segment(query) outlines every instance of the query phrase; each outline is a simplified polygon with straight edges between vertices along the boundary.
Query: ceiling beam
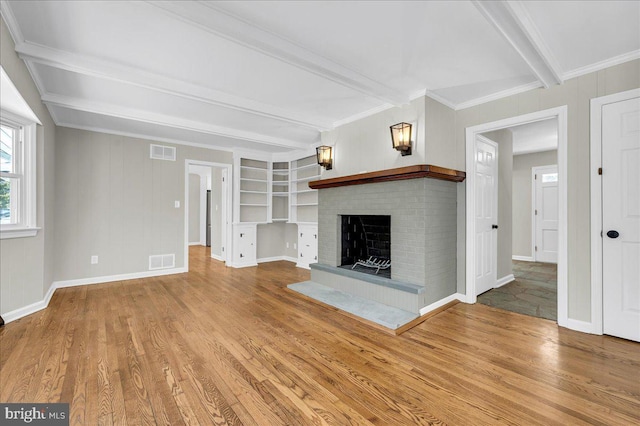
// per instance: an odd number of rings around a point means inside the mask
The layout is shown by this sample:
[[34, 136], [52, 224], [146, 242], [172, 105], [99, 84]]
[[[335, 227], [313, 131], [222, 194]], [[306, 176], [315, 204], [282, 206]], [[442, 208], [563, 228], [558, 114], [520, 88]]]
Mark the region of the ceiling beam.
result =
[[555, 85], [562, 84], [563, 80], [559, 65], [546, 45], [525, 8], [519, 1], [491, 1], [471, 0], [480, 12], [498, 31], [510, 45], [514, 48], [545, 88]]
[[229, 128], [215, 125], [142, 110], [138, 109], [91, 101], [85, 99], [46, 93], [42, 95], [42, 102], [49, 106], [54, 106], [79, 111], [119, 118], [191, 131], [236, 139], [292, 149], [305, 149], [309, 147], [310, 143], [301, 142], [278, 138], [252, 132]]
[[331, 129], [333, 123], [329, 120], [319, 120], [301, 113], [284, 109], [201, 86], [124, 65], [101, 59], [72, 53], [28, 42], [16, 43], [15, 49], [19, 56], [28, 63], [34, 62], [84, 75], [106, 79], [188, 99], [285, 122], [299, 126], [320, 131]]
[[355, 70], [313, 52], [309, 49], [284, 38], [270, 31], [262, 29], [251, 23], [236, 16], [211, 2], [182, 2], [148, 1], [148, 3], [165, 11], [187, 23], [250, 49], [254, 50], [290, 65], [306, 71], [358, 92], [396, 106], [407, 104], [410, 97], [398, 91]]

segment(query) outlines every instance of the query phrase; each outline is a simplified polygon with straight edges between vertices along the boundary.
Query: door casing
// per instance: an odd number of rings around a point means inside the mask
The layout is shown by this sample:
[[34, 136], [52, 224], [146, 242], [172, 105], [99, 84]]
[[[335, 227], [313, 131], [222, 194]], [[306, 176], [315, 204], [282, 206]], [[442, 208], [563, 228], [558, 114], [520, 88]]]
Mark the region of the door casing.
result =
[[602, 107], [607, 104], [614, 103], [640, 97], [640, 88], [592, 99], [590, 116], [591, 120], [591, 150], [590, 154], [591, 164], [590, 181], [591, 201], [591, 322], [589, 332], [595, 334], [603, 334], [603, 251], [601, 234], [602, 230], [602, 182], [599, 170], [602, 166]]
[[483, 133], [552, 118], [556, 118], [558, 125], [558, 194], [559, 198], [558, 251], [558, 325], [578, 330], [581, 325], [568, 320], [568, 291], [567, 268], [567, 113], [567, 105], [478, 125], [466, 128], [466, 204], [465, 277], [465, 303], [475, 303], [477, 299], [475, 285], [475, 209], [474, 205], [475, 191], [475, 179], [474, 175], [476, 155], [475, 140], [477, 135]]

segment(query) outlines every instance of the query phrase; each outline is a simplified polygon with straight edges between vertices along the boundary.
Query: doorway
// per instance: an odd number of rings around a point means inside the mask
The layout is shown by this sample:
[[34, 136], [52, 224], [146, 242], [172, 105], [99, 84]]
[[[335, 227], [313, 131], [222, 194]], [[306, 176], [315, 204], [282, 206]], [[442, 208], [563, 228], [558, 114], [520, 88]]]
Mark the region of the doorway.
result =
[[[232, 166], [228, 164], [208, 162], [186, 159], [185, 164], [185, 193], [184, 204], [185, 220], [184, 238], [185, 266], [188, 272], [188, 264], [190, 240], [199, 239], [198, 245], [210, 245], [209, 257], [226, 262], [231, 251], [231, 191], [229, 187]], [[199, 217], [197, 228], [190, 231], [190, 224], [196, 221], [189, 216]], [[190, 207], [196, 206], [199, 211], [193, 214]], [[200, 180], [191, 179], [194, 173], [200, 176]], [[208, 202], [206, 189], [210, 189], [210, 197]], [[198, 203], [192, 201], [192, 197], [198, 197]], [[207, 229], [207, 224], [210, 224], [210, 230]], [[205, 182], [202, 186], [203, 175]], [[199, 188], [192, 188], [195, 184]], [[208, 230], [210, 237], [206, 236]], [[205, 181], [210, 178], [210, 183]]]
[[[567, 317], [567, 275], [566, 271], [567, 251], [567, 204], [566, 164], [567, 126], [567, 107], [563, 106], [494, 122], [479, 125], [467, 128], [466, 133], [467, 163], [466, 204], [466, 303], [473, 303], [477, 302], [478, 288], [477, 280], [479, 267], [478, 260], [483, 258], [479, 252], [483, 249], [478, 238], [477, 220], [480, 213], [478, 207], [478, 199], [481, 195], [482, 186], [477, 186], [483, 179], [477, 168], [478, 150], [476, 144], [479, 135], [495, 131], [545, 120], [554, 119], [557, 132], [558, 194], [558, 234], [557, 245], [558, 253], [557, 276], [557, 299], [556, 306], [558, 323], [566, 327]], [[496, 284], [505, 284], [515, 277], [498, 277]], [[491, 225], [497, 225], [496, 232], [500, 225], [500, 221]]]

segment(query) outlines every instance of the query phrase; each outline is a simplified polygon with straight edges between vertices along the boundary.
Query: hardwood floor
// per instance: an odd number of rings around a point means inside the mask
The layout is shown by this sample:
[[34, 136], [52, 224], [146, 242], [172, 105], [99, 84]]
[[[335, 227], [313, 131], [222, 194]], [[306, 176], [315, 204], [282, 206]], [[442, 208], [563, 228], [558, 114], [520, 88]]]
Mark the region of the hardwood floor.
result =
[[450, 424], [454, 425], [519, 424], [527, 425], [632, 424], [640, 423], [640, 344], [604, 336], [587, 335], [559, 328], [551, 321], [498, 310], [484, 305], [457, 304], [396, 338], [283, 290], [286, 284], [309, 279], [309, 273], [286, 262], [267, 263], [255, 268], [236, 270], [208, 258], [204, 248], [191, 247], [191, 273], [57, 290], [48, 309], [6, 325], [0, 332], [0, 402], [70, 402], [72, 424], [120, 424], [377, 425]]

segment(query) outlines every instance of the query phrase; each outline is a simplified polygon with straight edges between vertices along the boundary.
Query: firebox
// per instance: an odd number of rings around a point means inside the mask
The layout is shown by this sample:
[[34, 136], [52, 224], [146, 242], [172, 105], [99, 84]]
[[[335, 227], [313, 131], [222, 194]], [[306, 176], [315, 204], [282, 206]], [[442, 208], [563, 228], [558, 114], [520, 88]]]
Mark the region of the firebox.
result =
[[391, 278], [391, 220], [390, 216], [376, 215], [341, 215], [341, 267], [353, 269], [360, 272], [375, 274], [387, 278]]

